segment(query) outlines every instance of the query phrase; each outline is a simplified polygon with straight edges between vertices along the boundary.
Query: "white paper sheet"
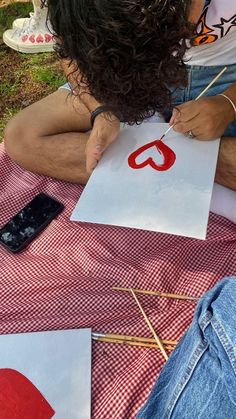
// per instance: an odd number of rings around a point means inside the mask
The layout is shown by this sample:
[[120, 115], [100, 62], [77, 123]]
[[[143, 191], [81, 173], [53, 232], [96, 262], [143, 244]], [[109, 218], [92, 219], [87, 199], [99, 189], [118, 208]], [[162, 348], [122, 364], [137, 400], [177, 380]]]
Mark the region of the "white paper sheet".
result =
[[[7, 368], [18, 372], [26, 377], [40, 392], [55, 412], [53, 419], [90, 419], [91, 413], [91, 329], [81, 329], [77, 330], [69, 330], [59, 331], [5, 335], [0, 335], [0, 384], [3, 383], [4, 377], [3, 371]], [[42, 413], [40, 414], [37, 408], [32, 418], [44, 417], [45, 418], [52, 417]], [[15, 409], [17, 409], [17, 393], [13, 392], [12, 401], [16, 403]], [[29, 412], [26, 411], [22, 418], [29, 418]], [[3, 402], [3, 396], [1, 393], [0, 402], [0, 409]], [[9, 387], [11, 391], [12, 385], [10, 381]], [[28, 399], [30, 394], [25, 394]]]
[[[146, 123], [136, 127], [124, 127], [119, 137], [108, 149], [89, 180], [71, 217], [71, 221], [79, 221], [121, 226], [161, 232], [197, 238], [205, 240], [217, 159], [220, 140], [206, 141], [191, 140], [180, 134], [170, 131], [163, 142], [176, 153], [176, 162], [168, 171], [158, 171], [149, 166], [134, 170], [128, 164], [128, 157], [140, 147], [161, 137], [169, 125], [161, 123]], [[150, 156], [157, 164], [163, 162], [163, 157], [152, 147], [136, 159], [139, 164]]]

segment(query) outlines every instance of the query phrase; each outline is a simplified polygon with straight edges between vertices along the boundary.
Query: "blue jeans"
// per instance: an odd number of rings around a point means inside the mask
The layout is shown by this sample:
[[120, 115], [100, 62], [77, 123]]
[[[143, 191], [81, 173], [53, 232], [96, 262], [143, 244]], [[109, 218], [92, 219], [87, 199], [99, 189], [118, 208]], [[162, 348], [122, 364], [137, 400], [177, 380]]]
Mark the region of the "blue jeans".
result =
[[181, 340], [165, 365], [157, 381], [154, 386], [147, 402], [137, 415], [137, 419], [231, 419], [236, 418], [236, 276], [222, 280], [201, 299], [197, 306], [192, 324]]
[[[178, 105], [191, 100], [194, 100], [203, 90], [219, 73], [225, 66], [188, 66], [188, 84], [187, 88], [178, 89], [173, 92], [173, 100], [176, 105]], [[232, 84], [236, 82], [236, 64], [228, 65], [226, 71], [207, 92], [204, 96], [213, 96], [223, 92]], [[230, 125], [227, 129], [224, 134], [226, 136], [231, 136], [236, 137], [236, 122]], [[161, 118], [157, 115], [155, 115], [145, 122], [159, 122]], [[166, 119], [168, 120], [172, 114], [172, 110], [166, 112]], [[61, 87], [66, 89], [71, 90], [70, 86], [68, 83]]]

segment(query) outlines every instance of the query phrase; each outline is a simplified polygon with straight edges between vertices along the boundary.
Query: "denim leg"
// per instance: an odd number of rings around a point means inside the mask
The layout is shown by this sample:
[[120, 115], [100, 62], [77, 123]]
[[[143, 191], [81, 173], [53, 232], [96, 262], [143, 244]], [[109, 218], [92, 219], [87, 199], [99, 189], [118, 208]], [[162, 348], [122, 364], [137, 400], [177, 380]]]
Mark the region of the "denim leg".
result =
[[165, 365], [154, 387], [146, 404], [137, 415], [137, 419], [213, 419], [236, 418], [236, 294], [236, 276], [221, 281], [201, 299], [196, 309], [192, 324]]

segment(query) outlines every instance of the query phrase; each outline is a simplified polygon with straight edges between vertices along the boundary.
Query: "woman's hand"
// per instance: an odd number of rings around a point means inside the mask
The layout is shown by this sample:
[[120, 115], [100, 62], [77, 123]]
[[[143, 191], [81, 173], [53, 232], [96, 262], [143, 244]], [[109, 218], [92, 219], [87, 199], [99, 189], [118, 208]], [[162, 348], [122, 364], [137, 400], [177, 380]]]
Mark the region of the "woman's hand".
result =
[[195, 101], [190, 101], [176, 107], [173, 112], [170, 122], [170, 125], [175, 124], [173, 128], [176, 132], [186, 134], [190, 131], [198, 140], [213, 140], [222, 136], [224, 133], [228, 125], [234, 121], [235, 117], [233, 108], [227, 99], [221, 96], [217, 95], [215, 96], [201, 98]]

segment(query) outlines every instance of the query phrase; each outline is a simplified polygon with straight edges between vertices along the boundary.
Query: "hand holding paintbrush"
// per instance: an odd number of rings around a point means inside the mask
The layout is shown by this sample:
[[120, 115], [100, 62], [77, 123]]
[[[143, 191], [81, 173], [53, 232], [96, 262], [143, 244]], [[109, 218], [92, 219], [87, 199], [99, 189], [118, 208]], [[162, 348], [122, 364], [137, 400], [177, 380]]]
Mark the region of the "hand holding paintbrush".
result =
[[[195, 101], [196, 101], [202, 97], [214, 84], [223, 74], [227, 69], [227, 67], [224, 67], [220, 72], [206, 87], [196, 98]], [[173, 123], [166, 131], [162, 136], [160, 139], [161, 140], [165, 139], [164, 138], [167, 134], [176, 124], [177, 123]], [[195, 136], [191, 130], [188, 131], [188, 135], [190, 138], [194, 138]]]

